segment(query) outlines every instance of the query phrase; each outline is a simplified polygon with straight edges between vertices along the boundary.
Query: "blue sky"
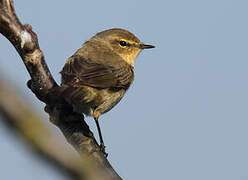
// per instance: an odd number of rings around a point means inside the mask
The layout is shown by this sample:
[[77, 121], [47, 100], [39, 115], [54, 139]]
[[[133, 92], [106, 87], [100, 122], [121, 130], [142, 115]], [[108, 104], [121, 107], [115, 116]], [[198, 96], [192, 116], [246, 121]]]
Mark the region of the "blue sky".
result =
[[[248, 1], [242, 0], [212, 0], [204, 1], [200, 0], [148, 1], [133, 0], [119, 1], [110, 0], [106, 1], [44, 1], [15, 1], [15, 8], [22, 22], [31, 24], [34, 30], [38, 34], [40, 46], [44, 53], [51, 72], [59, 83], [60, 79], [59, 72], [66, 60], [70, 56], [88, 39], [97, 32], [114, 27], [125, 28], [137, 35], [144, 43], [153, 44], [157, 48], [143, 51], [137, 59], [135, 69], [135, 81], [122, 101], [110, 112], [102, 116], [100, 121], [110, 161], [119, 174], [125, 179], [133, 180], [137, 179], [204, 180], [234, 180], [248, 180], [248, 148], [247, 141], [248, 133], [247, 129], [248, 125], [248, 85], [247, 81], [248, 73], [247, 69], [248, 65], [248, 38], [247, 11]], [[8, 130], [0, 123], [0, 156], [1, 160], [0, 169], [5, 169], [1, 174], [1, 179], [34, 179], [65, 179], [44, 162], [40, 162], [22, 142], [20, 138], [10, 134]], [[26, 82], [29, 78], [28, 74], [16, 51], [6, 39], [0, 36], [0, 71], [13, 80], [18, 87], [23, 91], [23, 98], [28, 99], [47, 121], [47, 116], [42, 110], [44, 105], [36, 100], [34, 96], [25, 86]], [[96, 135], [96, 130], [93, 119], [88, 117], [87, 121]], [[49, 124], [53, 131], [63, 138], [57, 128]]]

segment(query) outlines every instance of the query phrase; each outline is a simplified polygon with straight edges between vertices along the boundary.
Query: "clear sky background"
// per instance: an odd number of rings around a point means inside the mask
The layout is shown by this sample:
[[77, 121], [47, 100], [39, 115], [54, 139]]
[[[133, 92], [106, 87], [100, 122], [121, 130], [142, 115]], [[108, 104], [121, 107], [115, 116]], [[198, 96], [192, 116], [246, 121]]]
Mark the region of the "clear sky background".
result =
[[[133, 180], [167, 179], [172, 180], [248, 180], [248, 85], [247, 81], [248, 73], [248, 25], [247, 21], [248, 13], [248, 1], [242, 0], [175, 0], [171, 1], [161, 0], [148, 1], [134, 0], [118, 1], [114, 0], [98, 1], [55, 1], [15, 1], [15, 7], [18, 15], [23, 23], [29, 23], [38, 34], [40, 46], [45, 54], [46, 60], [55, 78], [59, 83], [60, 79], [59, 72], [66, 60], [70, 56], [88, 39], [97, 32], [114, 27], [121, 27], [129, 30], [138, 36], [143, 42], [156, 45], [155, 49], [145, 50], [141, 53], [136, 62], [134, 83], [122, 101], [111, 111], [101, 117], [100, 121], [111, 164], [124, 179]], [[0, 179], [7, 179], [46, 180], [66, 179], [44, 162], [40, 162], [22, 142], [20, 138], [10, 134], [8, 129], [0, 123]], [[25, 84], [29, 78], [28, 74], [16, 51], [4, 37], [0, 35], [0, 71], [13, 80], [18, 87], [24, 92], [23, 99], [32, 102], [47, 122], [47, 116], [42, 110], [44, 105], [37, 100]], [[93, 119], [88, 117], [87, 121], [97, 136], [96, 130]], [[59, 130], [50, 125], [55, 133], [60, 134]]]

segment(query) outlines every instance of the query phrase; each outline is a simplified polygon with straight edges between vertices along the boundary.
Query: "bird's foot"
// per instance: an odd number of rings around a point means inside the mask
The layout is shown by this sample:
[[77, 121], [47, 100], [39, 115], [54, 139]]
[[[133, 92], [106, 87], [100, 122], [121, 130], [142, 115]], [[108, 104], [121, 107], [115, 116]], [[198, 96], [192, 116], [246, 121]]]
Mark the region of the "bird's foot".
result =
[[106, 158], [108, 156], [108, 152], [107, 154], [105, 150], [106, 145], [105, 147], [104, 143], [101, 143], [100, 145], [100, 149]]

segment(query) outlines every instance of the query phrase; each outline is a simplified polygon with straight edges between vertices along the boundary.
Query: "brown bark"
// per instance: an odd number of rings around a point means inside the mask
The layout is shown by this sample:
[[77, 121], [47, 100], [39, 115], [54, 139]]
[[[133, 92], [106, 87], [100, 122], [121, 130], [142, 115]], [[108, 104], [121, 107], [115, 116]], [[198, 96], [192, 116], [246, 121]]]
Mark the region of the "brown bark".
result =
[[52, 76], [46, 63], [43, 53], [39, 47], [38, 40], [30, 25], [22, 25], [15, 13], [12, 0], [0, 0], [0, 33], [4, 35], [12, 44], [16, 49], [24, 63], [31, 77], [28, 83], [28, 86], [36, 96], [40, 100], [46, 104], [45, 110], [49, 115], [50, 121], [60, 129], [69, 143], [71, 144], [80, 155], [82, 162], [83, 162], [82, 171], [87, 173], [87, 179], [121, 179], [112, 167], [105, 156], [101, 151], [93, 135], [81, 114], [74, 112], [72, 106], [65, 101], [56, 91], [59, 87]]
[[19, 97], [19, 93], [9, 82], [5, 81], [1, 77], [0, 82], [0, 114], [4, 123], [6, 123], [11, 130], [18, 132], [21, 136], [41, 158], [46, 160], [64, 173], [66, 173], [74, 179], [83, 179], [84, 177], [83, 164], [81, 159], [74, 153], [66, 148], [64, 143], [54, 135], [48, 127], [44, 120], [42, 120], [38, 114], [34, 113], [34, 111], [26, 101], [25, 102]]

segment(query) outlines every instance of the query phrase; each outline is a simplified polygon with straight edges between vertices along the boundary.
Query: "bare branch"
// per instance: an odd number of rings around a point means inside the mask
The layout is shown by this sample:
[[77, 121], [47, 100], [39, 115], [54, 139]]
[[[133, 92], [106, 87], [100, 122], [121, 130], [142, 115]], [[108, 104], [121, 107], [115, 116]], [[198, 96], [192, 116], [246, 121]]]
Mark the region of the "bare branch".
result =
[[65, 101], [57, 92], [57, 89], [60, 88], [53, 78], [45, 61], [43, 53], [39, 47], [37, 35], [32, 30], [31, 25], [22, 25], [15, 13], [12, 0], [0, 0], [0, 33], [4, 35], [12, 44], [16, 49], [21, 57], [32, 79], [28, 82], [28, 86], [38, 98], [46, 104], [46, 108], [45, 109], [48, 113], [50, 117], [50, 121], [60, 128], [68, 142], [78, 151], [84, 163], [90, 178], [88, 179], [121, 179], [111, 166], [104, 155], [101, 151], [92, 133], [84, 120], [83, 115], [74, 112], [72, 106]]
[[18, 97], [17, 92], [14, 92], [10, 86], [5, 83], [1, 78], [0, 80], [0, 113], [7, 125], [16, 131], [24, 137], [24, 138], [39, 155], [42, 155], [42, 158], [47, 160], [58, 168], [67, 173], [72, 177], [78, 179], [83, 179], [85, 174], [82, 167], [83, 164], [81, 158], [80, 158], [70, 151], [66, 149], [64, 144], [50, 132], [49, 128], [46, 125], [40, 118], [37, 114], [35, 114], [31, 108]]
[[32, 79], [33, 85], [33, 89], [37, 89], [40, 95], [45, 95], [49, 90], [57, 85], [50, 72], [48, 68], [44, 59], [44, 56], [42, 52], [39, 48], [38, 40], [36, 34], [32, 30], [31, 25], [22, 25], [18, 19], [15, 13], [12, 0], [2, 0], [0, 3], [0, 33], [4, 35], [12, 44], [16, 49], [21, 57]]

